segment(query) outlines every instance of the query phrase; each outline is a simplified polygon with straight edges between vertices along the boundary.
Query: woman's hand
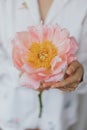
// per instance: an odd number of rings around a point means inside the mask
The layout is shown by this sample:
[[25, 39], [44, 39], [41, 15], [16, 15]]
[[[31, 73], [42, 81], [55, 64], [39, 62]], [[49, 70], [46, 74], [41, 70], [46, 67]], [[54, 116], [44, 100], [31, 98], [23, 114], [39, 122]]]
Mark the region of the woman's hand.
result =
[[57, 82], [42, 82], [39, 90], [41, 91], [51, 88], [57, 88], [63, 91], [69, 92], [70, 91], [74, 91], [78, 86], [78, 85], [80, 82], [83, 76], [84, 72], [83, 66], [77, 61], [73, 61], [68, 67], [66, 71], [66, 74], [64, 80]]

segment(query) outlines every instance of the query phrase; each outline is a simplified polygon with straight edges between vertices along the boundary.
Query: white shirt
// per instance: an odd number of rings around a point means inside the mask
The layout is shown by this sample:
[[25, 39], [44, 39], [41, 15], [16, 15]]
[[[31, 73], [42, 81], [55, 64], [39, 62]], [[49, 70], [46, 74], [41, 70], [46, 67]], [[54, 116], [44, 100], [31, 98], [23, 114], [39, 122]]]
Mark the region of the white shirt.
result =
[[[13, 130], [20, 130], [24, 129], [28, 127], [30, 128], [35, 127], [38, 125], [38, 121], [39, 105], [37, 93], [38, 95], [38, 93], [32, 90], [19, 86], [18, 81], [18, 72], [12, 63], [10, 45], [9, 40], [13, 37], [16, 32], [25, 30], [28, 26], [37, 25], [39, 25], [41, 22], [38, 4], [37, 0], [29, 0], [29, 1], [26, 6], [26, 0], [1, 0], [0, 3], [0, 18], [1, 16], [0, 25], [0, 36], [1, 40], [0, 49], [0, 55], [1, 61], [0, 70], [0, 126], [7, 130], [7, 128]], [[52, 5], [50, 9], [44, 22], [44, 24], [59, 24], [61, 27], [66, 28], [69, 30], [71, 35], [75, 36], [78, 42], [79, 46], [79, 50], [77, 54], [78, 58], [78, 59], [84, 66], [85, 71], [84, 72], [84, 82], [80, 84], [78, 89], [74, 92], [70, 93], [65, 93], [64, 95], [64, 99], [62, 116], [64, 128], [66, 128], [74, 123], [78, 120], [77, 116], [78, 100], [78, 95], [79, 93], [83, 93], [83, 94], [87, 92], [87, 66], [86, 68], [87, 62], [87, 50], [86, 46], [87, 42], [87, 0], [54, 0]], [[61, 107], [62, 103], [63, 97], [61, 97], [59, 91], [57, 90], [51, 90], [43, 92], [43, 114], [42, 119], [41, 119], [39, 124], [42, 129], [43, 130], [59, 130], [59, 126], [58, 125]]]

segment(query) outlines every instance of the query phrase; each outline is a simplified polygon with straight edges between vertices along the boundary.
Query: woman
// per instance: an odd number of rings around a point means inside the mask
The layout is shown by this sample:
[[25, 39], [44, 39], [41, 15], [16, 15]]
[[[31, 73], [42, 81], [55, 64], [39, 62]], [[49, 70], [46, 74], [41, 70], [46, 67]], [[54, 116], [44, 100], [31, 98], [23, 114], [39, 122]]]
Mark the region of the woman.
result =
[[[43, 94], [43, 115], [40, 121], [39, 127], [40, 125], [41, 130], [61, 130], [60, 125], [59, 123], [58, 125], [60, 113], [58, 113], [59, 105], [58, 99], [59, 93], [57, 88], [61, 90], [65, 91], [64, 96], [64, 102], [62, 116], [64, 129], [63, 130], [67, 129], [69, 126], [77, 122], [78, 120], [77, 116], [78, 112], [77, 114], [78, 103], [77, 105], [78, 93], [84, 92], [83, 93], [87, 92], [87, 70], [86, 66], [87, 62], [87, 58], [86, 39], [87, 30], [86, 26], [87, 20], [87, 1], [85, 0], [47, 0], [49, 1], [43, 0], [45, 1], [39, 0], [14, 0], [16, 1], [9, 0], [5, 1], [1, 0], [0, 3], [1, 19], [0, 24], [1, 22], [0, 26], [1, 44], [2, 42], [1, 47], [0, 47], [2, 51], [1, 54], [3, 57], [1, 61], [0, 72], [1, 81], [0, 86], [0, 127], [4, 130], [24, 130], [30, 128], [36, 128], [38, 124], [38, 112], [39, 110], [38, 105], [38, 101], [37, 92], [26, 88], [22, 88], [18, 83], [18, 72], [13, 66], [11, 59], [11, 53], [9, 43], [9, 39], [13, 37], [16, 32], [24, 30], [29, 26], [35, 25], [39, 25], [42, 20], [43, 24], [58, 24], [62, 27], [68, 28], [69, 32], [70, 30], [71, 35], [75, 36], [79, 44], [79, 50], [77, 54], [78, 58], [78, 61], [76, 61], [69, 65], [69, 66], [66, 72], [69, 76], [69, 77], [62, 81], [58, 83], [55, 83], [53, 87], [57, 89], [50, 89], [49, 91], [44, 91]], [[44, 90], [50, 86], [51, 88], [51, 83], [44, 83], [42, 86]], [[76, 89], [76, 91], [75, 92], [67, 93], [67, 88], [71, 90], [72, 91]], [[60, 101], [61, 103], [62, 101], [62, 97]], [[83, 69], [84, 66], [84, 71]], [[82, 81], [83, 78], [83, 83]]]

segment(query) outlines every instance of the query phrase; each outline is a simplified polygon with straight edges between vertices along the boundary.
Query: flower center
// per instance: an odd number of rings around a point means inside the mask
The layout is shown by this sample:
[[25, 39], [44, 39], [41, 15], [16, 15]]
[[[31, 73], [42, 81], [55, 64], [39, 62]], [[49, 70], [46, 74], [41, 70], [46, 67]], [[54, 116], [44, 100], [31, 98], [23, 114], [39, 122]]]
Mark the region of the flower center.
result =
[[45, 41], [41, 43], [32, 43], [29, 49], [29, 51], [27, 57], [27, 62], [33, 66], [33, 67], [38, 68], [42, 67], [43, 68], [50, 68], [51, 67], [51, 63], [53, 59], [57, 54], [57, 52], [58, 54], [57, 49], [52, 42], [48, 41]]
[[42, 61], [43, 62], [47, 60], [48, 56], [48, 53], [45, 51], [41, 52], [38, 54], [38, 56], [41, 62]]

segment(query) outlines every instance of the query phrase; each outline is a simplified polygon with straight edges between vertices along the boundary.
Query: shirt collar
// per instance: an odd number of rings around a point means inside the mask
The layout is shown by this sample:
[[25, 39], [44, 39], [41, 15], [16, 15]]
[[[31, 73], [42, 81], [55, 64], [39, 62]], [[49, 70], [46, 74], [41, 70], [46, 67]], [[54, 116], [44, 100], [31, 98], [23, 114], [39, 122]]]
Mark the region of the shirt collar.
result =
[[[45, 24], [50, 24], [55, 17], [57, 14], [58, 16], [58, 14], [65, 4], [69, 1], [71, 0], [54, 0], [49, 10], [45, 20], [44, 23]], [[29, 2], [27, 2], [29, 10], [31, 14], [33, 22], [36, 24], [40, 24], [41, 23], [41, 19], [39, 9], [38, 0], [25, 0]]]

